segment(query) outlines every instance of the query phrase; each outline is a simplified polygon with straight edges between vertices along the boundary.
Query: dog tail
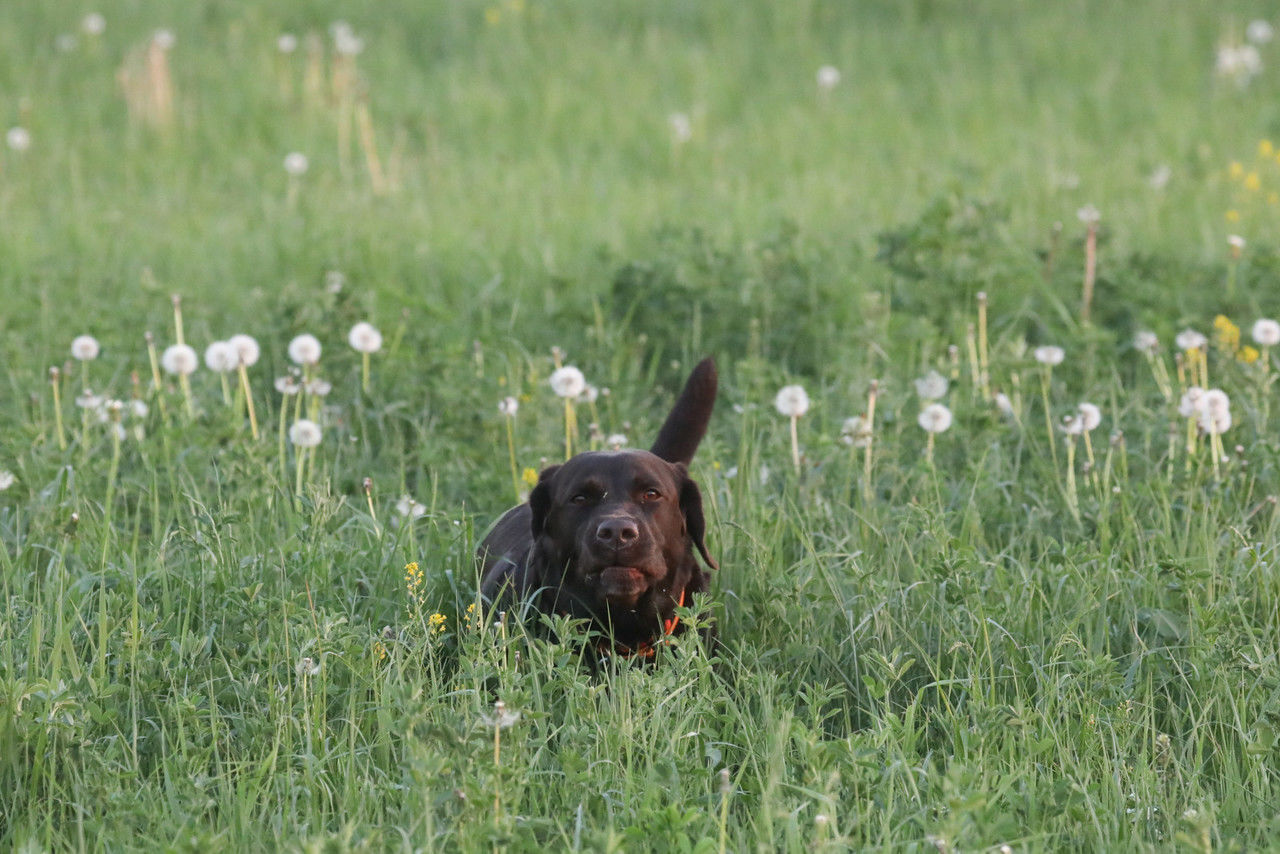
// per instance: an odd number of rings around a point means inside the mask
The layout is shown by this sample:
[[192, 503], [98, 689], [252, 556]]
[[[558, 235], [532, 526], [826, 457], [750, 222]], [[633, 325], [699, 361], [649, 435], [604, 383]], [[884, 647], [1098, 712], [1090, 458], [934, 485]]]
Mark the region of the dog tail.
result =
[[718, 375], [714, 359], [708, 356], [694, 368], [651, 448], [652, 453], [668, 462], [689, 464], [707, 430], [714, 406], [718, 385]]

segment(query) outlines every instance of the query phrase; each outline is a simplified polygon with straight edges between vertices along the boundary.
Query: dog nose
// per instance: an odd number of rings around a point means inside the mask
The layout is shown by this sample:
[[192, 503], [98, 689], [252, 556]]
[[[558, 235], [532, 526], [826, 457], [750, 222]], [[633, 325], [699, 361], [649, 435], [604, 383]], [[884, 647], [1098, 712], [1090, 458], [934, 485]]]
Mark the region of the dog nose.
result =
[[596, 538], [601, 544], [616, 547], [621, 547], [629, 545], [637, 540], [639, 536], [638, 525], [633, 520], [622, 518], [612, 518], [601, 522], [596, 531]]

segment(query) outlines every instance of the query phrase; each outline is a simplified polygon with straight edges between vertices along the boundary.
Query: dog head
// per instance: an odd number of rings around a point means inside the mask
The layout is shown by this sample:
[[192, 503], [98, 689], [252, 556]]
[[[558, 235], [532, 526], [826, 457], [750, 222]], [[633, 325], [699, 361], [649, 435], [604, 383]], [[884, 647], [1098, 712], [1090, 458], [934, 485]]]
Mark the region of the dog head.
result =
[[705, 520], [699, 488], [683, 463], [671, 463], [647, 451], [587, 452], [543, 471], [530, 497], [535, 558], [549, 585], [559, 578], [558, 595], [587, 609], [591, 617], [617, 624], [625, 613], [669, 616], [686, 591], [705, 591], [707, 578], [694, 555], [695, 548], [709, 568], [717, 568], [705, 545]]

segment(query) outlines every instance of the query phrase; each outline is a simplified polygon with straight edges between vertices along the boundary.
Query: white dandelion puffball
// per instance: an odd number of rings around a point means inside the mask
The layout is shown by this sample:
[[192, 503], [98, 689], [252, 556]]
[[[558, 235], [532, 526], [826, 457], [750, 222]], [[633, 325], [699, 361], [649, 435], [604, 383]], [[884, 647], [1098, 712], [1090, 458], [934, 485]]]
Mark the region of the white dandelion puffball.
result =
[[314, 365], [318, 363], [322, 350], [320, 342], [313, 336], [309, 334], [301, 334], [292, 339], [289, 344], [287, 350], [289, 358], [297, 365]]
[[152, 40], [153, 44], [161, 50], [166, 51], [172, 49], [176, 42], [176, 37], [172, 30], [166, 28], [162, 28], [157, 30], [153, 33]]
[[363, 49], [363, 40], [355, 35], [354, 31], [348, 22], [341, 19], [330, 24], [330, 34], [333, 39], [335, 51], [339, 54], [345, 56], [357, 56]]
[[1078, 209], [1077, 216], [1080, 222], [1088, 226], [1096, 225], [1100, 220], [1100, 211], [1090, 203]]
[[75, 402], [78, 407], [85, 409], [95, 409], [101, 406], [105, 399], [94, 394], [91, 390], [86, 388], [75, 397]]
[[1202, 398], [1205, 390], [1197, 386], [1191, 386], [1184, 393], [1180, 399], [1178, 409], [1179, 414], [1185, 418], [1190, 418], [1195, 417], [1200, 410]]
[[915, 386], [918, 396], [926, 400], [936, 400], [945, 396], [949, 388], [949, 383], [947, 379], [935, 370], [931, 370], [925, 376], [914, 381]]
[[1207, 336], [1199, 332], [1188, 328], [1181, 331], [1175, 337], [1175, 342], [1178, 347], [1185, 351], [1196, 349], [1204, 349], [1208, 342]]
[[803, 416], [809, 408], [810, 401], [803, 387], [799, 385], [789, 385], [783, 387], [776, 395], [774, 404], [779, 413], [787, 417], [796, 417]]
[[576, 398], [584, 392], [586, 387], [585, 377], [578, 368], [571, 366], [565, 366], [554, 371], [550, 378], [550, 385], [557, 396], [564, 398]]
[[1067, 415], [1063, 417], [1061, 428], [1064, 433], [1069, 436], [1077, 436], [1082, 434], [1083, 430], [1083, 425], [1081, 419], [1074, 415]]
[[8, 490], [16, 480], [15, 476], [10, 470], [0, 470], [0, 491]]
[[85, 15], [81, 23], [82, 30], [87, 34], [93, 36], [101, 35], [105, 31], [106, 25], [105, 17], [98, 13], [94, 12]]
[[581, 393], [577, 396], [577, 402], [587, 404], [592, 404], [599, 398], [599, 389], [591, 384], [587, 384]]
[[611, 449], [618, 450], [628, 445], [628, 438], [623, 434], [619, 433], [615, 433], [605, 437], [604, 444]]
[[1205, 391], [1199, 402], [1199, 408], [1198, 419], [1200, 428], [1206, 433], [1214, 435], [1220, 435], [1224, 433], [1231, 427], [1232, 421], [1229, 396], [1219, 388]]
[[1135, 333], [1133, 341], [1133, 345], [1135, 349], [1146, 352], [1155, 351], [1159, 345], [1159, 340], [1155, 333], [1146, 330]]
[[276, 46], [278, 51], [282, 54], [291, 54], [295, 52], [298, 46], [298, 40], [297, 36], [291, 33], [283, 33], [277, 39]]
[[96, 338], [90, 335], [82, 335], [77, 337], [72, 341], [71, 348], [71, 353], [74, 358], [81, 361], [86, 361], [96, 359], [100, 352], [100, 345]]
[[1245, 238], [1239, 235], [1232, 234], [1227, 236], [1227, 242], [1230, 248], [1237, 252], [1241, 251], [1245, 248], [1246, 244]]
[[1274, 29], [1271, 23], [1263, 19], [1252, 20], [1247, 26], [1245, 34], [1248, 41], [1258, 45], [1269, 43], [1274, 38]]
[[31, 142], [31, 137], [29, 132], [24, 127], [12, 127], [6, 134], [6, 141], [10, 149], [19, 152], [25, 152], [30, 148]]
[[678, 143], [685, 143], [691, 140], [693, 135], [692, 123], [689, 116], [682, 112], [676, 112], [669, 115], [668, 121], [674, 141]]
[[239, 363], [238, 353], [235, 347], [227, 341], [215, 341], [208, 346], [204, 354], [205, 366], [212, 371], [220, 373], [234, 371]]
[[502, 399], [498, 405], [499, 412], [503, 415], [509, 417], [515, 417], [518, 411], [519, 405], [518, 400], [512, 396], [507, 396]]
[[1155, 168], [1148, 177], [1148, 185], [1153, 189], [1158, 191], [1164, 189], [1168, 184], [1172, 176], [1172, 168], [1167, 164], [1161, 164]]
[[290, 427], [289, 434], [290, 441], [295, 445], [301, 448], [311, 448], [320, 444], [322, 437], [322, 430], [316, 422], [308, 419], [299, 419]]
[[993, 398], [999, 412], [1006, 417], [1015, 417], [1016, 413], [1011, 400], [1008, 395], [1002, 392], [997, 392]]
[[230, 337], [227, 343], [235, 349], [239, 365], [247, 367], [253, 366], [259, 359], [262, 352], [256, 339], [246, 334], [237, 334]]
[[1099, 407], [1094, 404], [1086, 402], [1081, 402], [1077, 408], [1077, 420], [1079, 421], [1084, 432], [1090, 432], [1098, 427], [1101, 421], [1101, 412]]
[[291, 374], [275, 378], [274, 386], [277, 391], [283, 395], [290, 396], [298, 393], [301, 387]]
[[817, 70], [816, 77], [818, 88], [824, 91], [830, 91], [841, 82], [841, 72], [835, 66], [829, 65], [823, 65]]
[[427, 507], [418, 502], [408, 495], [404, 495], [397, 501], [396, 508], [397, 513], [402, 517], [413, 519], [423, 516], [427, 511]]
[[353, 326], [349, 333], [348, 340], [352, 348], [361, 353], [374, 353], [381, 349], [383, 341], [381, 333], [371, 324], [367, 322], [359, 322]]
[[859, 415], [848, 418], [843, 422], [841, 430], [841, 441], [856, 448], [863, 448], [869, 445], [872, 434], [871, 425], [864, 416]]
[[323, 398], [329, 394], [332, 390], [332, 384], [329, 382], [320, 378], [313, 378], [305, 383], [304, 390], [310, 395]]
[[198, 368], [199, 359], [194, 349], [187, 344], [176, 344], [166, 348], [161, 357], [161, 364], [165, 371], [171, 374], [182, 376], [190, 375]]
[[306, 155], [297, 151], [286, 154], [283, 163], [285, 171], [291, 176], [298, 177], [306, 173], [309, 167], [309, 161]]
[[926, 431], [934, 434], [943, 432], [951, 426], [952, 420], [952, 413], [945, 405], [935, 402], [924, 407], [920, 413], [917, 420], [920, 427]]
[[130, 413], [134, 418], [139, 419], [146, 418], [149, 413], [149, 407], [147, 403], [140, 399], [135, 398], [130, 401], [129, 408]]
[[1273, 319], [1262, 318], [1256, 321], [1252, 326], [1251, 335], [1254, 341], [1261, 346], [1268, 347], [1280, 344], [1280, 323]]
[[1033, 352], [1033, 356], [1037, 362], [1049, 366], [1055, 366], [1061, 363], [1065, 357], [1065, 351], [1061, 347], [1050, 345], [1046, 345], [1035, 348]]
[[329, 270], [324, 274], [325, 289], [327, 293], [334, 295], [339, 294], [345, 285], [346, 279], [345, 274], [338, 270]]

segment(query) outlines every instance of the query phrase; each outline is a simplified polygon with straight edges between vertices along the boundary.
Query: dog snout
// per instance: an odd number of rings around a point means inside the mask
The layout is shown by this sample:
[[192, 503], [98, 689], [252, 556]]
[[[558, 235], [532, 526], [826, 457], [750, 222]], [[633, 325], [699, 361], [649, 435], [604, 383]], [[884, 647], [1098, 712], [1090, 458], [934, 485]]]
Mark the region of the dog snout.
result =
[[640, 533], [638, 524], [634, 520], [624, 517], [613, 517], [601, 521], [597, 527], [595, 534], [596, 540], [599, 545], [613, 548], [622, 548], [632, 545], [638, 541]]

